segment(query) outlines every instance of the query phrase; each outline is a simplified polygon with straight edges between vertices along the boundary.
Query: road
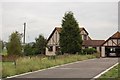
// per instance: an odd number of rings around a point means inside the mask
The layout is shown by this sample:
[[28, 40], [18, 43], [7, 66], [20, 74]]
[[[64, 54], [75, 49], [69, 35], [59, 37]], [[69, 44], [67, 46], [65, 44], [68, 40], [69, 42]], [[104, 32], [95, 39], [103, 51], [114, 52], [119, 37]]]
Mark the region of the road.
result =
[[118, 58], [102, 58], [98, 59], [92, 59], [88, 60], [80, 61], [76, 63], [66, 65], [57, 67], [56, 68], [48, 69], [41, 71], [33, 73], [31, 73], [29, 74], [16, 77], [17, 78], [92, 78], [94, 77], [105, 70], [118, 62]]

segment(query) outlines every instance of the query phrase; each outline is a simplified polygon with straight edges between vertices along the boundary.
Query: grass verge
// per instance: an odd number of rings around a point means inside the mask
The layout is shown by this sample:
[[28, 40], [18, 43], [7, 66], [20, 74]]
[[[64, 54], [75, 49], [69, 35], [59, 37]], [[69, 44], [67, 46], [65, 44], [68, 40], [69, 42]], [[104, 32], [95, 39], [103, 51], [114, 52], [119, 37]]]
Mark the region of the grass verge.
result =
[[3, 65], [2, 73], [2, 77], [4, 78], [15, 75], [24, 73], [29, 72], [35, 71], [38, 70], [47, 68], [52, 67], [58, 65], [60, 65], [73, 62], [78, 61], [90, 59], [95, 58], [97, 58], [93, 55], [58, 55], [60, 56], [50, 57], [43, 57], [41, 58], [37, 56], [35, 57], [21, 57], [16, 60], [16, 62], [3, 62], [2, 65], [3, 63], [2, 67]]
[[104, 74], [100, 76], [101, 77], [97, 80], [109, 80], [107, 79], [112, 80], [120, 80], [120, 74], [119, 76], [120, 70], [119, 71], [120, 68], [120, 64], [116, 66]]

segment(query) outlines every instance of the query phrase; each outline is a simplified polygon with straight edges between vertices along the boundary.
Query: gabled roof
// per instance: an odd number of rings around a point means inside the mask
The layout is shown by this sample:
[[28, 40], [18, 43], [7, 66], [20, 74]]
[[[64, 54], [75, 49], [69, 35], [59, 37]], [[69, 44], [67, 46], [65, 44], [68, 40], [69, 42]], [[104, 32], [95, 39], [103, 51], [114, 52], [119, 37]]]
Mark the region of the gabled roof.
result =
[[86, 47], [90, 46], [95, 47], [100, 46], [106, 41], [104, 40], [84, 40], [82, 45]]
[[108, 40], [113, 39], [120, 39], [120, 32], [118, 30], [117, 32], [107, 39], [102, 45], [104, 45]]
[[55, 27], [53, 31], [48, 38], [47, 40], [48, 42], [56, 30], [58, 31], [58, 34], [61, 30], [61, 29], [57, 27]]
[[88, 35], [89, 34], [83, 26], [81, 29], [80, 27], [80, 31], [84, 30], [87, 34]]
[[[55, 27], [55, 28], [51, 34], [50, 35], [48, 39], [46, 40], [49, 41], [52, 36], [57, 29], [58, 33], [60, 33], [62, 29], [61, 27]], [[84, 30], [88, 35], [88, 32], [84, 29], [86, 28], [80, 28], [80, 31]]]
[[[62, 29], [61, 27], [55, 27], [58, 32], [60, 33]], [[88, 33], [85, 28], [80, 28], [80, 31], [84, 30], [87, 34], [88, 34]]]
[[110, 37], [110, 38], [115, 39], [120, 39], [120, 32], [118, 30], [115, 34]]

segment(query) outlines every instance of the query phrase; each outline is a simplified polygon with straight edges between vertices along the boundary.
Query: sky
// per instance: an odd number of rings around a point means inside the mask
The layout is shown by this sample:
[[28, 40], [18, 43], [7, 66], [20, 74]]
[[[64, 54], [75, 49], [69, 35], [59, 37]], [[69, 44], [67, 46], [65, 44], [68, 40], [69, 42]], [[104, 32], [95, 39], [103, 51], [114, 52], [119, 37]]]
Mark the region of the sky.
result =
[[[41, 34], [45, 36], [45, 38], [48, 38], [54, 28], [61, 25], [61, 22], [65, 12], [68, 11], [72, 11], [74, 14], [74, 16], [79, 24], [80, 28], [81, 26], [83, 27], [87, 30], [89, 34], [92, 39], [103, 39], [105, 40], [115, 33], [118, 29], [118, 3], [116, 2], [8, 2], [5, 0], [6, 2], [3, 2], [2, 5], [0, 3], [0, 11], [3, 11], [0, 14], [2, 17], [2, 27], [0, 27], [2, 31], [2, 33], [0, 32], [2, 35], [2, 39], [5, 41], [8, 41], [10, 34], [15, 31], [20, 31], [18, 32], [23, 33], [23, 23], [25, 22], [27, 23], [26, 34], [26, 42], [33, 42], [38, 35]], [[112, 1], [114, 0], [109, 0]]]

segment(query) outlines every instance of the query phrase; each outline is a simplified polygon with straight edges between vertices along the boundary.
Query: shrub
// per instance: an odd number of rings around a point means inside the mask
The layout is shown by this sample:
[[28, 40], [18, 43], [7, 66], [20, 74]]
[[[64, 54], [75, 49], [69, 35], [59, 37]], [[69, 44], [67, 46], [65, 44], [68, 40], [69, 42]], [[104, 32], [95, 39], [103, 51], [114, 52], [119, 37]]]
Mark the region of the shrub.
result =
[[36, 51], [34, 47], [29, 43], [25, 45], [24, 50], [25, 55], [28, 56], [35, 55]]
[[87, 49], [83, 49], [83, 53], [86, 54], [92, 54], [97, 52], [98, 51], [94, 48], [85, 48]]

